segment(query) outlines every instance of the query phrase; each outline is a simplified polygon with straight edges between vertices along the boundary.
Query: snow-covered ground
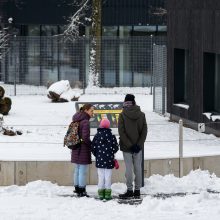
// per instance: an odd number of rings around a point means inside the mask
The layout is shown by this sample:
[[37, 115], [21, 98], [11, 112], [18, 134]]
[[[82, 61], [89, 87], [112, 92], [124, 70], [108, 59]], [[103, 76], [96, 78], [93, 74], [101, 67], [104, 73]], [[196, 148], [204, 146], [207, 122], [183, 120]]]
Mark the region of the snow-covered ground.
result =
[[[105, 203], [91, 198], [78, 198], [64, 197], [60, 195], [72, 193], [72, 187], [59, 186], [46, 181], [37, 181], [28, 183], [26, 186], [16, 186], [0, 187], [0, 220], [68, 220], [72, 219], [83, 220], [123, 219], [132, 220], [143, 220], [147, 219], [156, 220], [162, 219], [171, 220], [205, 220], [209, 219], [216, 220], [220, 219], [220, 194], [210, 192], [220, 192], [220, 179], [206, 171], [197, 170], [182, 178], [177, 178], [172, 175], [163, 176], [155, 175], [145, 179], [145, 185], [141, 190], [142, 194], [147, 194], [142, 203], [138, 206], [120, 205], [114, 200]], [[31, 96], [27, 95], [21, 96], [12, 96], [12, 108], [9, 115], [4, 117], [5, 125], [13, 126], [16, 129], [23, 131], [23, 135], [11, 137], [0, 134], [0, 160], [70, 160], [70, 153], [68, 149], [63, 148], [62, 143], [66, 128], [75, 112], [75, 102], [61, 103], [53, 103], [44, 95]], [[152, 97], [149, 92], [137, 91], [136, 100], [146, 115], [149, 131], [145, 146], [145, 158], [155, 158], [178, 157], [178, 124], [170, 122], [168, 118], [160, 116], [152, 111]], [[188, 128], [184, 128], [184, 156], [220, 155], [220, 139], [212, 135], [208, 135], [200, 133]], [[80, 101], [123, 101], [125, 92], [135, 92], [122, 90], [115, 92], [113, 91], [101, 92], [97, 95], [90, 95], [88, 94], [81, 96]], [[113, 196], [125, 191], [125, 184], [121, 183], [116, 183], [112, 185]], [[187, 194], [184, 196], [174, 196], [165, 199], [154, 197], [157, 193], [174, 194], [178, 193]], [[87, 190], [90, 195], [96, 194], [97, 186], [88, 186]], [[119, 151], [115, 157], [122, 158], [122, 154]]]
[[[59, 103], [53, 103], [44, 95], [22, 95], [20, 96], [12, 96], [12, 108], [8, 116], [4, 117], [5, 125], [13, 126], [16, 129], [23, 131], [23, 135], [11, 137], [0, 134], [0, 160], [47, 160], [68, 161], [70, 158], [70, 151], [62, 146], [63, 138], [67, 128], [66, 126], [70, 123], [72, 116], [75, 112], [75, 102]], [[142, 89], [136, 96], [136, 102], [146, 114], [149, 130], [145, 146], [145, 158], [170, 158], [178, 156], [178, 123], [169, 122], [168, 118], [159, 115], [153, 112], [153, 106], [152, 95], [150, 95]], [[220, 139], [212, 135], [203, 134], [188, 128], [184, 128], [184, 156], [220, 155]], [[123, 101], [124, 95], [127, 91], [121, 90], [121, 92], [119, 87], [117, 94], [104, 94], [92, 95], [86, 94], [81, 96], [79, 101], [83, 101], [87, 102], [94, 101]], [[123, 158], [121, 152], [118, 152], [116, 156], [119, 159]], [[130, 89], [131, 94], [134, 91]]]
[[[171, 175], [163, 176], [155, 175], [145, 180], [145, 187], [141, 189], [142, 194], [147, 194], [141, 205], [135, 206], [118, 204], [116, 200], [105, 202], [99, 201], [92, 198], [81, 198], [63, 197], [63, 195], [72, 193], [72, 187], [65, 187], [56, 185], [46, 181], [37, 181], [28, 183], [26, 186], [16, 186], [0, 187], [0, 219], [5, 220], [70, 220], [74, 219], [81, 220], [104, 220], [102, 219], [111, 220], [137, 220], [135, 219], [144, 220], [148, 219], [153, 220], [209, 220], [219, 220], [220, 216], [220, 194], [206, 192], [210, 190], [220, 192], [220, 179], [215, 176], [210, 174], [206, 171], [195, 170], [188, 175], [179, 179]], [[164, 199], [151, 196], [160, 193], [186, 193], [186, 196], [174, 196]], [[112, 185], [113, 194], [116, 195], [125, 191], [125, 185], [121, 183], [116, 183]], [[87, 190], [90, 195], [96, 194], [97, 186], [88, 186]]]

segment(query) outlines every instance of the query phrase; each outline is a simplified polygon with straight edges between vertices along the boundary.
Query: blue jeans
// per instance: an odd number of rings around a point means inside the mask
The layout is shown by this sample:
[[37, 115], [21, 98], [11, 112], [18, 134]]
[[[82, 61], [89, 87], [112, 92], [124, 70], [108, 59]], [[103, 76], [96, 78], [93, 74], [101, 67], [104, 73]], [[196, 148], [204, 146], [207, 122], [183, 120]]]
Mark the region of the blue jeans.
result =
[[78, 164], [74, 164], [74, 185], [79, 187], [82, 188], [86, 187], [87, 173], [89, 165]]

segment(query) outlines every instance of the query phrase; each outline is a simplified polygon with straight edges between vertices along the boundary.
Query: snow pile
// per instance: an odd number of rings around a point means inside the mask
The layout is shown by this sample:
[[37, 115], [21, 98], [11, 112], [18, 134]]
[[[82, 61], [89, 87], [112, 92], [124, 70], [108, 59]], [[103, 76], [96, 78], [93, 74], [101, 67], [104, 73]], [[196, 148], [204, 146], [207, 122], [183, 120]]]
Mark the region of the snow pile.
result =
[[60, 95], [64, 92], [70, 89], [70, 84], [68, 80], [63, 80], [56, 82], [51, 85], [48, 89], [48, 92], [54, 92], [59, 95]]
[[47, 93], [48, 98], [52, 99], [55, 102], [64, 102], [73, 101], [77, 101], [80, 96], [79, 90], [78, 92], [73, 90], [70, 86], [70, 84], [68, 80], [62, 80], [55, 83], [54, 83], [48, 88]]
[[[141, 190], [141, 194], [154, 195], [158, 193], [170, 194], [179, 193], [199, 193], [207, 191], [220, 192], [220, 179], [214, 174], [210, 174], [209, 171], [203, 171], [199, 169], [198, 170], [192, 171], [186, 176], [179, 178], [172, 175], [160, 176], [162, 175], [154, 175], [148, 178], [145, 178], [145, 186]], [[39, 180], [37, 181], [30, 182], [24, 186], [18, 186], [14, 185], [0, 188], [0, 198], [2, 194], [12, 195], [20, 195], [24, 196], [31, 195], [45, 196], [49, 197], [54, 196], [58, 196], [66, 194], [72, 194], [72, 187], [59, 186], [56, 184], [46, 181]], [[114, 195], [117, 195], [124, 192], [126, 189], [126, 185], [123, 183], [114, 183], [111, 188]], [[92, 195], [96, 194], [97, 186], [93, 186], [89, 186], [89, 191]], [[91, 191], [90, 187], [93, 189]]]
[[30, 182], [24, 186], [18, 186], [14, 185], [2, 188], [2, 190], [0, 187], [0, 195], [5, 195], [5, 194], [13, 196], [13, 195], [28, 196], [33, 195], [50, 197], [54, 196], [58, 194], [64, 194], [68, 191], [67, 190], [66, 188], [62, 186], [58, 186], [57, 184], [54, 184], [49, 181], [45, 181], [39, 180], [38, 181]]
[[[209, 219], [216, 220], [220, 219], [220, 194], [216, 193], [214, 194], [206, 191], [207, 189], [220, 190], [220, 179], [213, 174], [212, 175], [207, 171], [196, 170], [191, 172], [189, 175], [179, 179], [171, 175], [163, 176], [155, 175], [144, 180], [146, 184], [142, 190], [149, 193], [143, 200], [142, 204], [137, 206], [123, 205], [119, 205], [115, 199], [108, 202], [104, 202], [91, 198], [85, 198], [64, 197], [65, 194], [72, 194], [72, 187], [59, 186], [46, 181], [36, 181], [28, 183], [26, 186], [18, 186], [0, 187], [0, 207], [1, 219], [8, 220], [14, 219], [21, 220], [41, 220], [45, 219], [50, 220], [58, 219], [69, 220], [75, 219], [86, 220], [96, 219], [97, 220], [118, 220], [125, 219], [134, 220], [151, 219], [158, 220], [162, 219], [167, 220], [205, 220]], [[188, 194], [185, 196], [174, 196], [166, 199], [156, 198], [151, 195], [163, 192], [192, 192], [196, 191], [200, 194]], [[118, 183], [112, 185], [112, 190], [114, 195], [123, 192], [126, 184]], [[87, 186], [87, 191], [89, 195], [97, 195], [97, 186]]]
[[65, 92], [64, 92], [60, 95], [60, 99], [71, 101], [78, 101], [79, 96], [80, 98], [80, 93], [76, 91], [73, 90], [73, 89], [69, 89]]
[[209, 112], [206, 112], [202, 114], [204, 115], [210, 120], [214, 121], [214, 122], [218, 120], [220, 120], [220, 114], [214, 114]]
[[147, 194], [164, 193], [168, 194], [175, 193], [199, 193], [203, 191], [211, 190], [212, 191], [216, 191], [220, 192], [220, 179], [214, 174], [210, 174], [209, 171], [203, 171], [199, 169], [195, 171], [191, 171], [188, 175], [181, 178], [177, 178], [172, 174], [164, 176], [156, 175], [154, 175], [147, 179], [145, 179], [145, 185], [143, 189], [143, 192]]

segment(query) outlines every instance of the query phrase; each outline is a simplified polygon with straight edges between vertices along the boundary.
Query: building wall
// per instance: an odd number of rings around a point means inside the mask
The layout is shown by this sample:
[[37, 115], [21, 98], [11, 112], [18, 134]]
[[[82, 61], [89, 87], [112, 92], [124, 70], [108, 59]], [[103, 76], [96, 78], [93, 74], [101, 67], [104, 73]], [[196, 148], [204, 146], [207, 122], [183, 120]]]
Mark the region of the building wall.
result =
[[[72, 15], [77, 9], [72, 3], [75, 1], [71, 0], [9, 0], [0, 0], [0, 4], [4, 9], [8, 16], [14, 17], [15, 24], [66, 24], [68, 17]], [[166, 24], [165, 17], [159, 16], [154, 15], [155, 8], [165, 8], [165, 0], [103, 0], [102, 3], [103, 4], [102, 11], [102, 23], [109, 26], [114, 25], [134, 25], [161, 24]]]
[[[167, 5], [168, 15], [167, 13], [168, 39], [168, 93], [167, 108], [169, 113], [188, 119], [192, 121], [200, 122], [204, 121], [207, 122], [209, 121], [202, 113], [206, 111], [205, 106], [205, 90], [204, 86], [206, 83], [206, 78], [204, 78], [204, 69], [203, 67], [204, 53], [209, 53], [220, 54], [220, 43], [219, 39], [220, 27], [220, 1], [216, 0], [168, 0]], [[173, 105], [175, 102], [175, 56], [174, 54], [175, 48], [184, 50], [189, 52], [188, 59], [188, 78], [186, 86], [186, 90], [188, 97], [186, 104], [189, 104], [189, 109], [181, 108]], [[220, 129], [218, 125], [213, 125], [216, 129]]]

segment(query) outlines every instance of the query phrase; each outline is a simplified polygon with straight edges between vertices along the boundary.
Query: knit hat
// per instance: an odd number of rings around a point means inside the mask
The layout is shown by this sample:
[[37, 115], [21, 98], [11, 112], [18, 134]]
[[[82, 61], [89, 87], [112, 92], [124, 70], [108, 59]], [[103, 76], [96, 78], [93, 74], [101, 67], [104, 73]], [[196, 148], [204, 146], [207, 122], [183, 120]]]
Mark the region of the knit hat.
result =
[[102, 128], [110, 128], [110, 121], [107, 119], [105, 118], [101, 120], [100, 125], [99, 127]]
[[134, 102], [135, 100], [135, 96], [132, 94], [128, 94], [125, 96], [125, 100], [123, 101], [127, 102], [125, 101], [130, 101]]

